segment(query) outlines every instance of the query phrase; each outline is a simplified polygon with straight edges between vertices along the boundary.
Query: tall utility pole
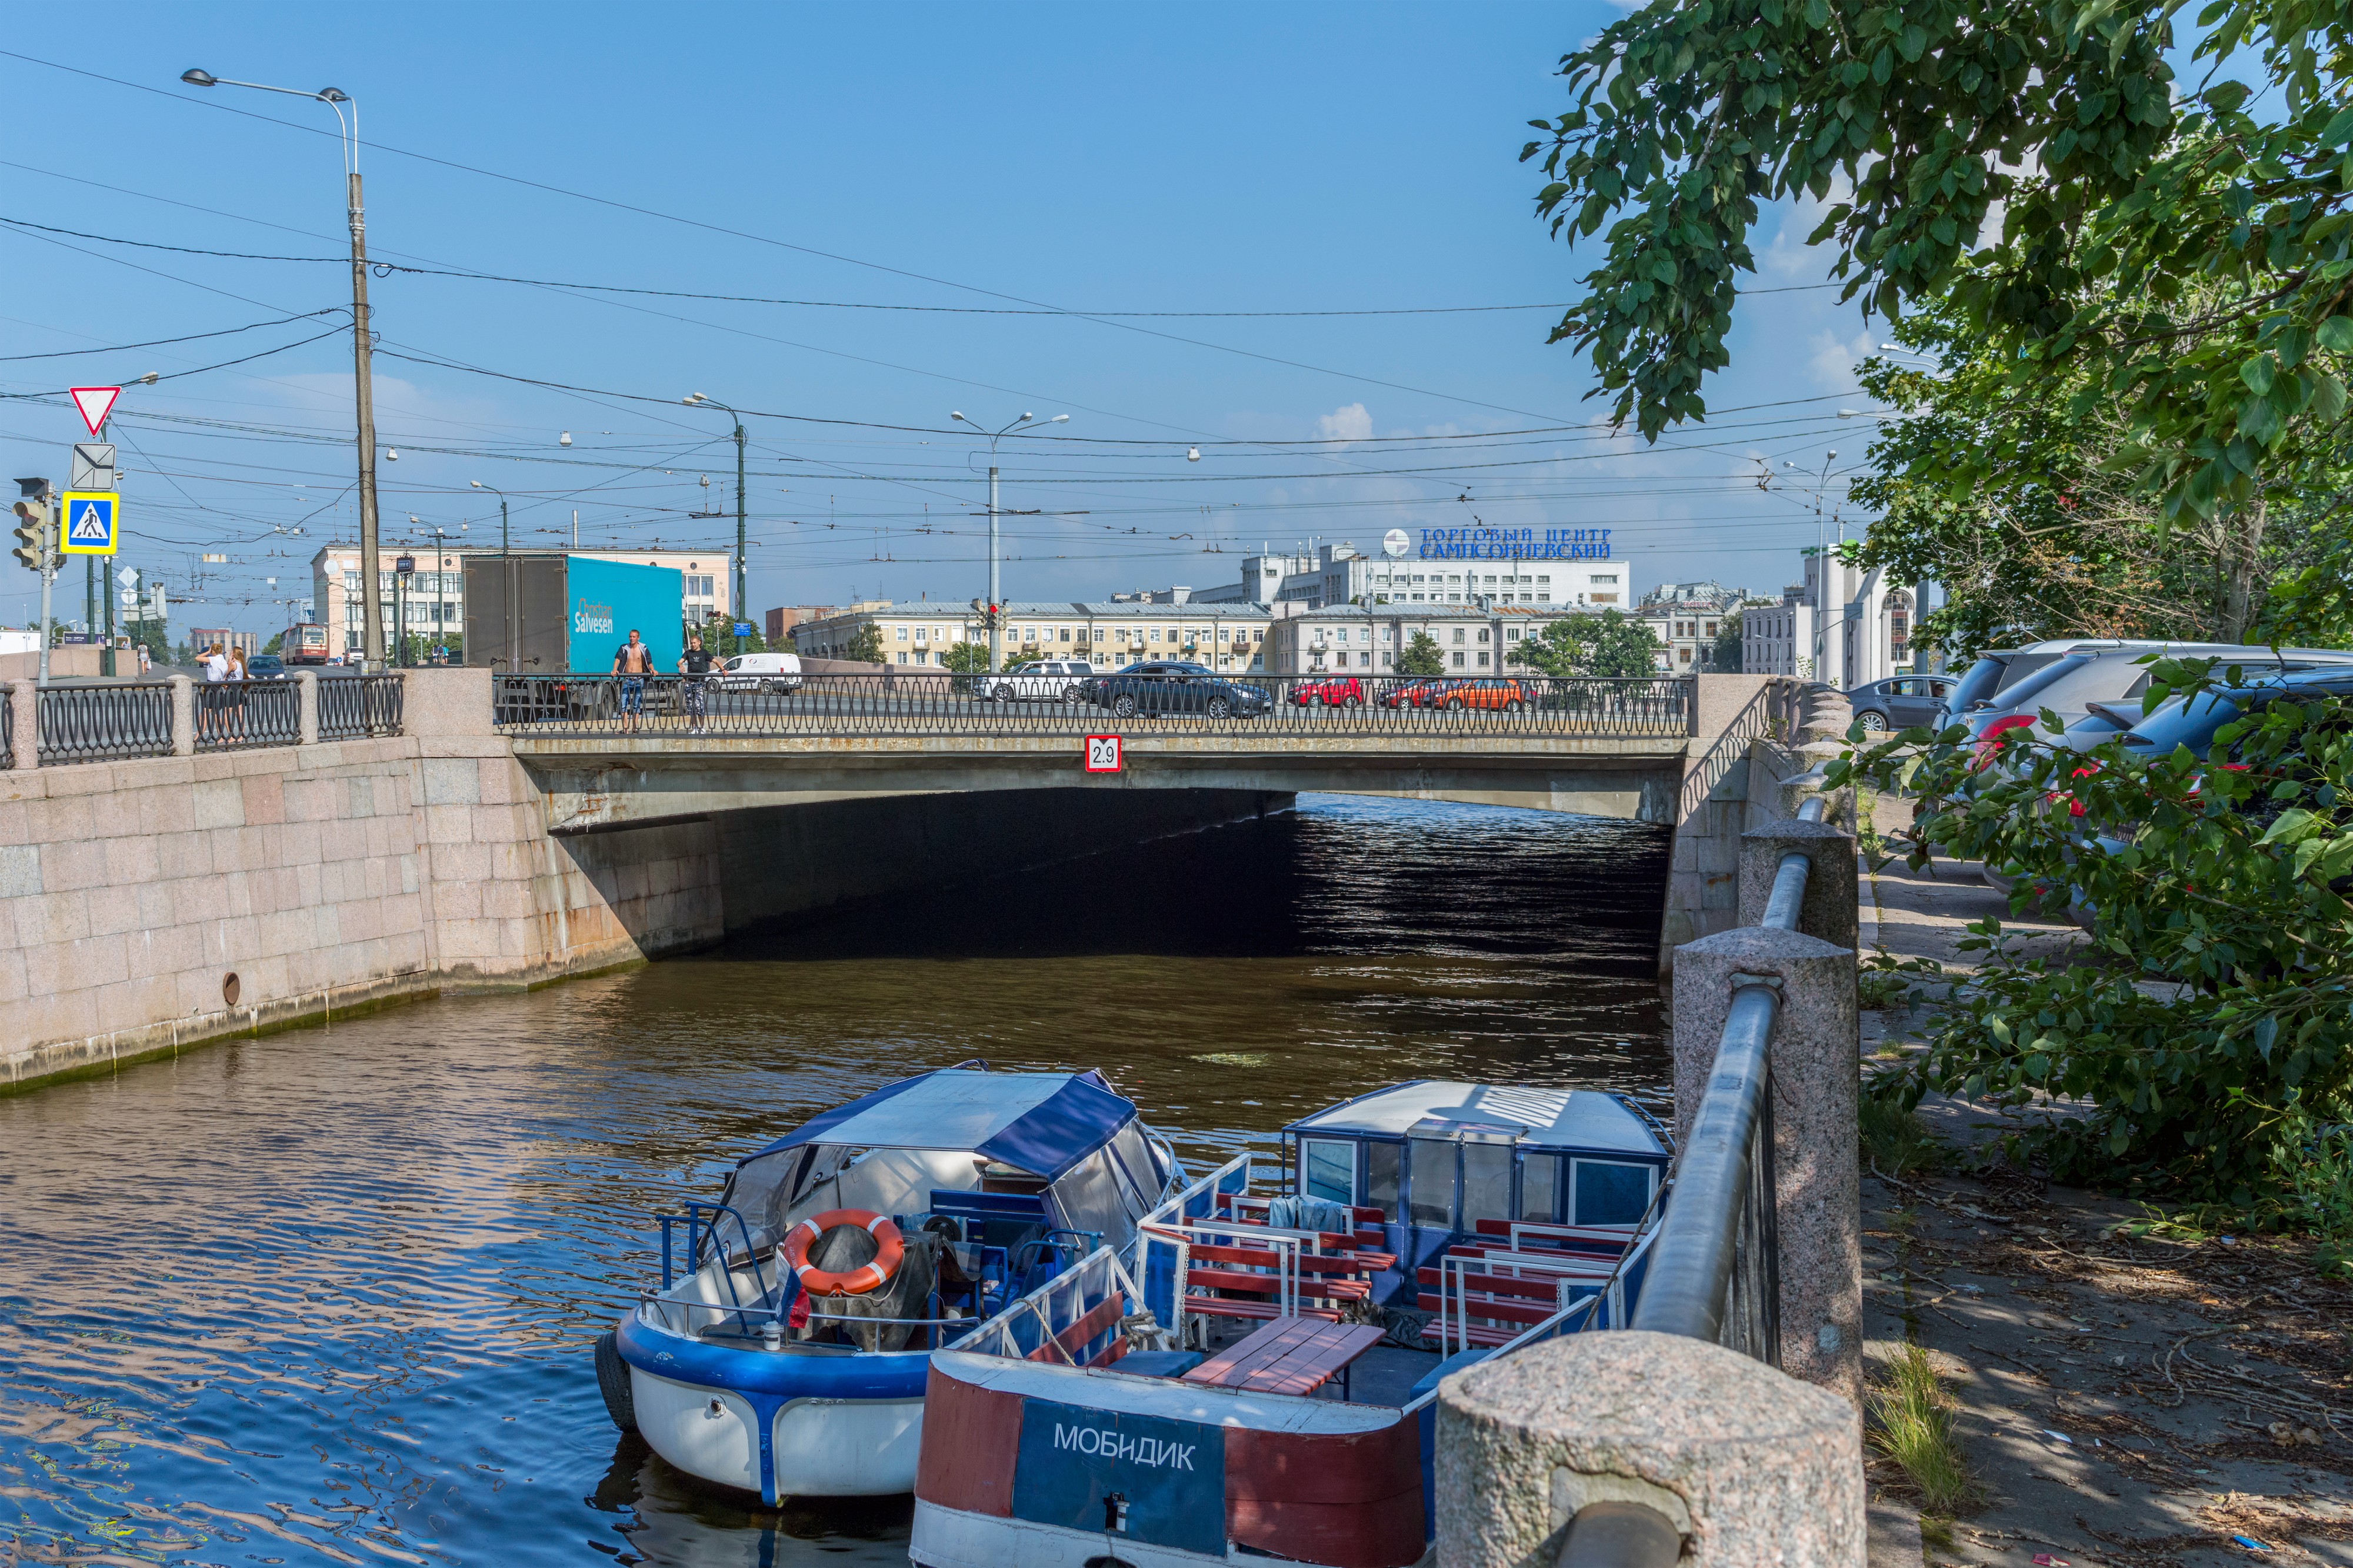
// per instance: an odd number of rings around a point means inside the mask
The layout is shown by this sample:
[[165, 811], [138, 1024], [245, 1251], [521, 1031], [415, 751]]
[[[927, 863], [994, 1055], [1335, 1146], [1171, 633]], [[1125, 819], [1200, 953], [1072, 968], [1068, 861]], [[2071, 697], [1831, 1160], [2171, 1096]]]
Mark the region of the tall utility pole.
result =
[[469, 480], [471, 488], [487, 490], [499, 497], [501, 521], [501, 573], [508, 650], [507, 673], [511, 676], [520, 676], [520, 603], [515, 566], [512, 556], [507, 499], [500, 489], [479, 480]]
[[726, 405], [700, 393], [692, 393], [681, 400], [688, 405], [716, 407], [729, 413], [734, 421], [733, 434], [737, 458], [736, 511], [738, 523], [732, 604], [734, 620], [741, 622], [746, 616], [745, 559], [747, 547], [745, 479], [745, 431], [740, 412]]
[[1002, 669], [1002, 628], [1003, 608], [999, 579], [998, 487], [999, 470], [996, 461], [998, 441], [1005, 436], [1028, 426], [1067, 422], [1069, 415], [1058, 415], [1046, 421], [1038, 421], [1034, 413], [1026, 412], [1018, 419], [992, 433], [972, 422], [959, 411], [952, 411], [951, 419], [975, 425], [975, 428], [989, 439], [991, 460], [988, 471], [989, 574], [987, 604], [990, 635], [989, 668], [992, 673]]
[[[364, 620], [363, 645], [364, 669], [375, 673], [384, 668], [384, 640], [380, 609], [377, 495], [371, 378], [371, 333], [366, 283], [364, 206], [358, 161], [358, 119], [355, 100], [339, 89], [329, 87], [311, 92], [218, 78], [193, 68], [181, 75], [182, 82], [203, 88], [229, 85], [309, 98], [326, 103], [336, 112], [344, 158], [348, 219], [351, 245], [360, 533], [360, 564]], [[352, 106], [348, 122], [343, 110], [345, 104]]]

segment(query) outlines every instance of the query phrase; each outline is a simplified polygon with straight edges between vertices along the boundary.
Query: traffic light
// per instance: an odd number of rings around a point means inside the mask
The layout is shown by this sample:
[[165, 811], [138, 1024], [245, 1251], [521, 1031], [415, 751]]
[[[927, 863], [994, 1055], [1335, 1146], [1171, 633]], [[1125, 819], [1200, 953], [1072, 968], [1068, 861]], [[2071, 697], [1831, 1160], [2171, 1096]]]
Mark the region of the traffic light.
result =
[[50, 564], [54, 547], [52, 518], [44, 500], [29, 498], [15, 502], [14, 511], [18, 521], [13, 531], [16, 542], [12, 552], [22, 565], [34, 572], [42, 572]]

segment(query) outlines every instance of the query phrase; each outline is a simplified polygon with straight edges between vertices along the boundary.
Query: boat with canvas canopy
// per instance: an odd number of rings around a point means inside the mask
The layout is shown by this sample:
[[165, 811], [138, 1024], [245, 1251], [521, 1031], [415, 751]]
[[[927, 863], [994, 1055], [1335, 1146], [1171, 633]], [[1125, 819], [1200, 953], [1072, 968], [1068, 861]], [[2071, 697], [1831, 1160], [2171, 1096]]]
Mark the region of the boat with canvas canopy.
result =
[[1423, 1559], [1430, 1540], [1435, 1389], [1443, 1375], [1557, 1334], [1627, 1325], [1662, 1212], [1668, 1145], [1659, 1126], [1630, 1100], [1596, 1091], [1428, 1082], [1399, 1085], [1328, 1109], [1283, 1129], [1283, 1163], [1271, 1170], [1245, 1153], [1187, 1184], [1141, 1220], [1124, 1258], [1107, 1247], [933, 1354], [910, 1552], [923, 1567], [1159, 1568], [1265, 1556], [1334, 1568], [1404, 1568]]
[[[613, 1419], [687, 1473], [776, 1502], [781, 1496], [875, 1496], [907, 1492], [913, 1483], [930, 1353], [1099, 1249], [1131, 1247], [1137, 1224], [1185, 1182], [1173, 1151], [1099, 1073], [999, 1073], [976, 1062], [908, 1078], [824, 1113], [740, 1161], [716, 1202], [690, 1202], [683, 1215], [660, 1216], [664, 1278], [597, 1345], [598, 1378]], [[682, 1268], [673, 1253], [683, 1230]]]

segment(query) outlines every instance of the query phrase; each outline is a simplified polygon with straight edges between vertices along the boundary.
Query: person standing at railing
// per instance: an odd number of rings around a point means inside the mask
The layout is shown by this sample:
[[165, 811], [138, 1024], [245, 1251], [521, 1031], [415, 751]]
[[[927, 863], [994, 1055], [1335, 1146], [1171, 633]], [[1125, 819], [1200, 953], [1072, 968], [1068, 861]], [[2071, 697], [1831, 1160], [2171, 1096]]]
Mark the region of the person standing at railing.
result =
[[250, 679], [245, 654], [242, 648], [231, 647], [227, 655], [228, 669], [225, 683], [232, 689], [225, 693], [224, 720], [228, 732], [241, 739], [245, 732], [246, 708], [248, 698], [244, 683]]
[[205, 680], [208, 683], [218, 683], [227, 679], [229, 665], [223, 649], [220, 645], [214, 645], [201, 657]]
[[682, 678], [682, 689], [691, 733], [702, 733], [705, 728], [707, 712], [707, 689], [705, 683], [712, 662], [712, 656], [703, 649], [699, 635], [690, 633], [685, 652], [678, 662], [678, 670]]
[[619, 677], [619, 704], [622, 730], [626, 732], [637, 731], [642, 717], [646, 678], [651, 673], [650, 650], [641, 640], [638, 630], [633, 627], [628, 635], [628, 640], [617, 652], [613, 672]]

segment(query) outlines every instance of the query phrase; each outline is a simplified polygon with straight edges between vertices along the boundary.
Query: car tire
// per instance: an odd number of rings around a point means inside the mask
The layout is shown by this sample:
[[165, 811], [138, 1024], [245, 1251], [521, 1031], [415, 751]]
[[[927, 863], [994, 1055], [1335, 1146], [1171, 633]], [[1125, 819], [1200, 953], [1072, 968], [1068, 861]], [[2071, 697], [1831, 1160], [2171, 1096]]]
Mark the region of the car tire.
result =
[[1008, 684], [999, 684], [993, 689], [990, 694], [991, 700], [1000, 703], [1009, 702], [1014, 695], [1012, 687]]
[[1888, 716], [1881, 710], [1865, 709], [1856, 713], [1855, 718], [1867, 734], [1883, 734], [1889, 732], [1892, 727]]
[[775, 695], [777, 687], [774, 681], [764, 679], [757, 683], [756, 689], [759, 695]]
[[1114, 716], [1123, 720], [1134, 719], [1137, 712], [1137, 705], [1134, 696], [1126, 694], [1122, 694], [1114, 699], [1112, 704], [1112, 710]]
[[1083, 695], [1082, 687], [1077, 683], [1071, 683], [1064, 688], [1062, 695], [1065, 701], [1075, 704], [1081, 700]]
[[1458, 696], [1446, 700], [1442, 705], [1447, 710], [1458, 712], [1464, 710], [1465, 704], [1462, 699]]
[[1351, 696], [1345, 699], [1341, 704], [1344, 709], [1353, 710], [1362, 706], [1362, 700], [1356, 696]]
[[1228, 719], [1231, 713], [1231, 705], [1225, 697], [1211, 697], [1206, 707], [1207, 717], [1217, 720]]
[[1514, 698], [1506, 700], [1503, 706], [1505, 712], [1514, 714], [1521, 712], [1525, 705], [1521, 700]]

